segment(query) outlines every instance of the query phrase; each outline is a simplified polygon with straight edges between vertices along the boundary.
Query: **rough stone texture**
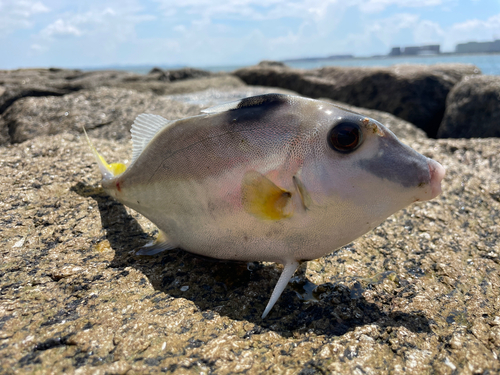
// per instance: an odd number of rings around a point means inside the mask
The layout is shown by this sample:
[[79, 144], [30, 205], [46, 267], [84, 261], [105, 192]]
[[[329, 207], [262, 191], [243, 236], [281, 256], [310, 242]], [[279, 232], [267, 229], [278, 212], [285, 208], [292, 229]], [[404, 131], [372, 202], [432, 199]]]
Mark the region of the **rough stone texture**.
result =
[[179, 70], [165, 71], [155, 71], [147, 75], [135, 74], [122, 71], [86, 71], [59, 69], [23, 69], [8, 71], [0, 69], [0, 115], [4, 112], [16, 101], [24, 97], [61, 96], [76, 91], [108, 87], [121, 88], [160, 95], [173, 94], [179, 94], [211, 88], [232, 88], [244, 86], [242, 81], [234, 76], [227, 74], [217, 74], [188, 68]]
[[192, 105], [181, 105], [164, 96], [157, 96], [151, 93], [140, 93], [136, 91], [123, 89], [103, 87], [98, 89], [84, 90], [63, 96], [31, 97], [22, 98], [9, 107], [0, 120], [0, 129], [8, 129], [9, 143], [18, 143], [45, 134], [54, 134], [66, 131], [81, 133], [84, 126], [87, 130], [97, 129], [99, 136], [114, 139], [119, 139], [127, 134], [136, 116], [142, 113], [152, 113], [162, 115], [167, 115], [174, 119], [196, 114], [199, 112], [199, 107]]
[[453, 86], [464, 76], [474, 74], [479, 74], [480, 70], [476, 66], [465, 64], [412, 65], [397, 65], [390, 67], [359, 68], [355, 67], [327, 67], [310, 70], [301, 70], [264, 64], [238, 70], [233, 73], [249, 84], [256, 85], [280, 87], [295, 91], [302, 95], [317, 98], [323, 97], [361, 107], [376, 109], [391, 113], [414, 124], [425, 131], [430, 137], [435, 137], [445, 111], [446, 97]]
[[484, 137], [500, 137], [500, 76], [466, 76], [452, 89], [448, 96], [445, 115], [437, 134], [439, 138], [461, 138]]
[[173, 81], [207, 77], [225, 76], [225, 74], [214, 73], [202, 70], [190, 68], [186, 68], [174, 70], [163, 70], [159, 68], [155, 68], [148, 74], [137, 74], [129, 72], [112, 70], [106, 71], [87, 71], [63, 69], [52, 68], [50, 69], [29, 69], [7, 70], [0, 70], [0, 85], [25, 87], [31, 85], [53, 87], [63, 90], [73, 91], [98, 87], [103, 86], [108, 86], [115, 87], [121, 84], [133, 84], [137, 82], [148, 82], [163, 81], [164, 84]]
[[166, 70], [159, 68], [155, 67], [147, 74], [150, 76], [154, 76], [156, 80], [167, 81], [171, 82], [174, 81], [195, 78], [206, 77], [214, 75], [214, 73], [207, 71], [198, 69], [190, 68], [185, 68], [174, 70]]
[[[442, 162], [448, 170], [443, 186], [444, 193], [433, 201], [416, 204], [393, 215], [374, 231], [323, 258], [308, 263], [288, 287], [266, 320], [259, 319], [280, 273], [280, 266], [267, 263], [248, 264], [212, 262], [177, 249], [151, 257], [134, 256], [135, 250], [153, 238], [156, 228], [146, 219], [106, 196], [99, 186], [99, 173], [82, 135], [69, 133], [37, 137], [24, 143], [0, 147], [0, 369], [0, 373], [75, 373], [79, 374], [190, 373], [273, 373], [460, 374], [498, 373], [500, 369], [500, 169], [500, 139], [432, 140], [407, 131], [405, 141], [421, 152]], [[108, 161], [120, 161], [130, 158], [130, 140], [95, 139], [94, 143]], [[394, 132], [411, 126], [388, 114]], [[172, 104], [172, 111], [203, 103], [190, 103], [184, 95], [184, 103]], [[208, 93], [192, 94], [199, 98]]]

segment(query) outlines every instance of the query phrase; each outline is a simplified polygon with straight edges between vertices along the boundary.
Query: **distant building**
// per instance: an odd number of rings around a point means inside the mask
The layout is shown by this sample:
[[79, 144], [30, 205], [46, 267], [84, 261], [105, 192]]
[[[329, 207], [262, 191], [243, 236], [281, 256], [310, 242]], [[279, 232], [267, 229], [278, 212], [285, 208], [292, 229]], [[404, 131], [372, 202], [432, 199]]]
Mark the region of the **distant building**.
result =
[[485, 53], [500, 52], [500, 40], [496, 40], [492, 42], [471, 42], [459, 44], [456, 46], [455, 53]]
[[418, 46], [402, 47], [404, 48], [398, 47], [393, 47], [389, 55], [392, 56], [398, 56], [403, 55], [407, 56], [412, 55], [425, 55], [440, 54], [440, 45], [426, 45], [424, 46]]
[[388, 54], [391, 56], [397, 56], [401, 55], [401, 48], [399, 47], [393, 47], [390, 53]]

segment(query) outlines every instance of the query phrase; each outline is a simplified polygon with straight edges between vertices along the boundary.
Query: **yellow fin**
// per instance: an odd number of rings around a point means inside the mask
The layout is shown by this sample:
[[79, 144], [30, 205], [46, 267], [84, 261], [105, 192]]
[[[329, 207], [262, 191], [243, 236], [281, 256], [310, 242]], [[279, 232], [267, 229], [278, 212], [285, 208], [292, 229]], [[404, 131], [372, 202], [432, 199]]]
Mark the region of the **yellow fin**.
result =
[[102, 174], [104, 180], [113, 178], [118, 175], [122, 173], [126, 170], [126, 165], [122, 163], [116, 163], [108, 164], [105, 159], [101, 156], [92, 144], [86, 132], [85, 128], [82, 129], [86, 137], [88, 143], [93, 153], [100, 170]]
[[116, 176], [122, 173], [126, 170], [126, 165], [122, 163], [113, 163], [108, 165], [109, 169], [110, 169], [114, 176]]
[[269, 220], [280, 220], [290, 217], [293, 213], [293, 208], [291, 200], [291, 193], [278, 187], [266, 177], [255, 171], [249, 171], [244, 176], [242, 183], [242, 203], [245, 210], [249, 213], [259, 218]]

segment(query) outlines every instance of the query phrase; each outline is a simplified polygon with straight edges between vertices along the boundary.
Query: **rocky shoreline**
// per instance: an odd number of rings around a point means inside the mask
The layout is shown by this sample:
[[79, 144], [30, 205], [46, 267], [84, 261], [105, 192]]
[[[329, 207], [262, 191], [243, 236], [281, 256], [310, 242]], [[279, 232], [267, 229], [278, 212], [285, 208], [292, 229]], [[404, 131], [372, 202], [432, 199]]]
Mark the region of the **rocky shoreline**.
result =
[[[96, 72], [55, 69], [0, 71], [0, 244], [0, 373], [110, 373], [249, 373], [408, 373], [471, 374], [500, 372], [500, 138], [500, 77], [483, 75], [471, 65], [397, 66], [386, 68], [325, 68], [302, 72], [269, 61], [228, 74], [217, 74], [191, 69], [168, 71], [155, 69], [146, 76], [114, 71]], [[308, 263], [289, 286], [267, 320], [259, 317], [280, 272], [279, 266], [266, 263], [239, 264], [215, 263], [177, 249], [151, 257], [134, 256], [135, 250], [155, 237], [155, 227], [140, 215], [107, 197], [99, 186], [100, 176], [81, 133], [83, 125], [107, 160], [120, 161], [130, 160], [131, 145], [128, 131], [136, 115], [147, 111], [172, 119], [198, 114], [203, 107], [267, 92], [291, 93], [325, 99], [379, 120], [418, 151], [441, 162], [447, 169], [442, 195], [431, 202], [418, 203], [395, 214], [375, 230], [327, 256]]]

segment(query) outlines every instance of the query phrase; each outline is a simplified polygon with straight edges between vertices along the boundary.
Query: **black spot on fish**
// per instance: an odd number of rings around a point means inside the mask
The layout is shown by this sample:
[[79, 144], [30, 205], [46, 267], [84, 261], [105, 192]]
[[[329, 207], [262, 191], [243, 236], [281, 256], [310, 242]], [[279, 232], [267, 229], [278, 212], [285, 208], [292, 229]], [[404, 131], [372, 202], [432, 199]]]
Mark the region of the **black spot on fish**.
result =
[[290, 104], [290, 100], [289, 96], [281, 94], [266, 94], [242, 99], [234, 108], [228, 109], [226, 113], [228, 126], [231, 132], [237, 131], [240, 127], [245, 128], [252, 124], [251, 126], [258, 124], [274, 123], [278, 120], [275, 117], [272, 122], [270, 119], [278, 115], [277, 109]]
[[234, 110], [244, 108], [260, 106], [271, 106], [283, 104], [287, 103], [287, 95], [272, 93], [273, 94], [268, 94], [250, 97], [242, 99], [238, 104]]

